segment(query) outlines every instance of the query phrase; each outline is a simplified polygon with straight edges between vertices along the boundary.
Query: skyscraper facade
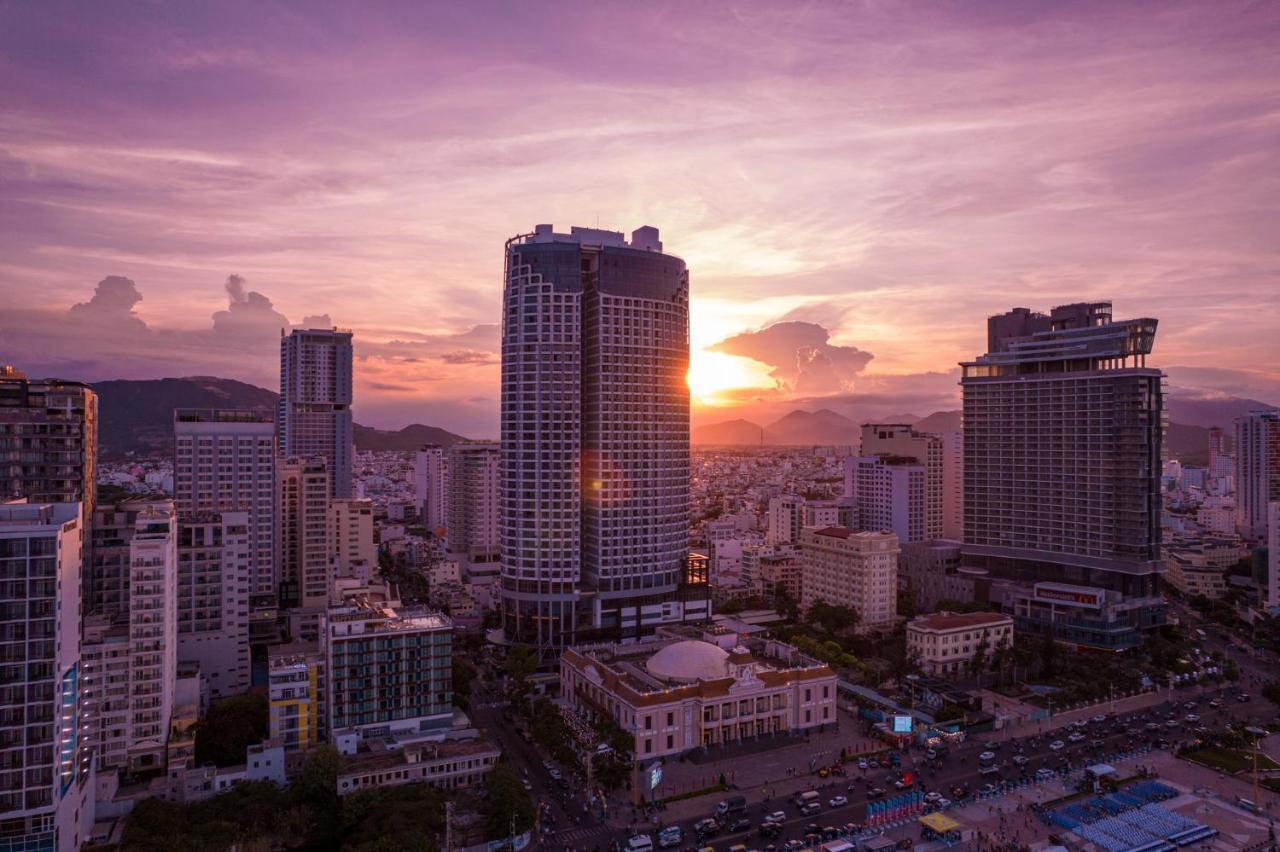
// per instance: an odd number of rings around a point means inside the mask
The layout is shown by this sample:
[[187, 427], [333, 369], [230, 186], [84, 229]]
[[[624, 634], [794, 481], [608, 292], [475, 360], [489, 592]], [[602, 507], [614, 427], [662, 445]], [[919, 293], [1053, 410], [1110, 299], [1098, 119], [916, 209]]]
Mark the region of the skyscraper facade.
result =
[[953, 431], [940, 434], [943, 444], [943, 476], [942, 487], [943, 523], [942, 538], [959, 542], [963, 536], [964, 498], [963, 442], [963, 431]]
[[90, 777], [82, 763], [80, 703], [80, 604], [82, 533], [81, 507], [76, 502], [0, 505], [0, 567], [6, 582], [0, 585], [0, 781], [0, 849], [76, 851], [86, 839], [93, 808], [84, 804]]
[[179, 661], [197, 661], [212, 698], [222, 698], [248, 691], [250, 684], [249, 606], [250, 588], [250, 526], [247, 512], [206, 512], [179, 515], [178, 519], [177, 635]]
[[780, 495], [770, 499], [768, 506], [768, 521], [765, 541], [769, 544], [798, 544], [800, 532], [804, 525], [804, 515], [805, 501], [803, 497], [796, 495]]
[[963, 364], [964, 448], [964, 558], [967, 564], [1020, 583], [1059, 582], [1112, 590], [1130, 598], [1156, 595], [1160, 570], [1160, 482], [1164, 427], [1163, 374], [1144, 363], [1154, 344], [1156, 319], [1112, 320], [1110, 302], [1063, 305], [1047, 316], [1020, 309], [989, 320], [989, 353]]
[[184, 409], [174, 411], [175, 454], [174, 475], [174, 499], [177, 511], [183, 515], [196, 512], [246, 512], [248, 519], [249, 570], [252, 594], [264, 595], [277, 593], [275, 543], [276, 425], [267, 409]]
[[1235, 480], [1238, 529], [1241, 537], [1262, 543], [1267, 540], [1269, 503], [1280, 500], [1280, 408], [1252, 412], [1235, 420]]
[[278, 463], [277, 515], [280, 532], [279, 546], [281, 587], [280, 598], [282, 605], [316, 609], [328, 606], [330, 591], [329, 543], [329, 475], [326, 458], [318, 456], [307, 458], [281, 458]]
[[279, 408], [277, 417], [280, 454], [287, 456], [324, 456], [330, 472], [330, 495], [337, 497], [352, 497], [352, 471], [353, 437], [351, 406], [353, 398], [352, 381], [352, 332], [338, 329], [297, 329], [281, 339], [281, 359]]
[[97, 397], [90, 387], [83, 383], [59, 380], [29, 380], [22, 372], [8, 365], [0, 365], [0, 501], [22, 497], [33, 503], [81, 503], [86, 522], [92, 517], [96, 488], [97, 420]]
[[621, 233], [579, 228], [560, 234], [541, 224], [533, 232], [507, 241], [503, 326], [500, 524], [504, 626], [510, 637], [553, 647], [575, 640], [579, 626], [624, 637], [643, 635], [661, 622], [683, 620], [686, 610], [678, 595], [688, 544], [689, 510], [688, 274], [682, 260], [663, 253], [656, 228], [639, 228], [628, 242]]
[[447, 529], [448, 550], [460, 560], [466, 580], [471, 582], [490, 583], [497, 579], [500, 568], [500, 547], [498, 527], [498, 503], [501, 450], [497, 442], [460, 442], [450, 446], [448, 466], [449, 474]]
[[855, 529], [870, 531], [892, 531], [902, 545], [936, 539], [937, 535], [930, 535], [930, 488], [928, 468], [911, 456], [877, 455], [845, 458], [845, 492], [850, 504]]

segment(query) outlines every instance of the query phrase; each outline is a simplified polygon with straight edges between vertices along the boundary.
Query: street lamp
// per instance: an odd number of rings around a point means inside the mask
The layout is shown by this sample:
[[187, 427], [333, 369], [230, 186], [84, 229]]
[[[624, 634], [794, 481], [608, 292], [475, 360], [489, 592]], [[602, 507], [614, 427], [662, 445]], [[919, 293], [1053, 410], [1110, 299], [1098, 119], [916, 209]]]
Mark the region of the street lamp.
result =
[[1245, 732], [1251, 735], [1254, 740], [1252, 755], [1253, 797], [1254, 805], [1258, 812], [1261, 812], [1261, 808], [1259, 796], [1258, 761], [1258, 753], [1260, 749], [1260, 740], [1268, 734], [1265, 730], [1255, 726], [1250, 726], [1245, 728]]

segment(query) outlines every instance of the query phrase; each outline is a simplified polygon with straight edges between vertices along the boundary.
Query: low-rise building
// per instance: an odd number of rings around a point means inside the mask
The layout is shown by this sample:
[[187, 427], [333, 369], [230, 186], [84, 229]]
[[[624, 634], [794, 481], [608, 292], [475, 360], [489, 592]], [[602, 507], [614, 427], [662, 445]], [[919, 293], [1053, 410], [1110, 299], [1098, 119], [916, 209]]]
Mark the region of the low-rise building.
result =
[[1164, 546], [1165, 568], [1164, 581], [1187, 596], [1203, 596], [1210, 599], [1217, 599], [1227, 591], [1227, 572], [1247, 556], [1249, 551], [1239, 537], [1234, 535], [1220, 535], [1197, 537], [1177, 537]]
[[931, 675], [943, 675], [961, 672], [981, 652], [988, 657], [998, 646], [1011, 644], [1013, 639], [1013, 620], [1010, 616], [993, 612], [953, 613], [945, 611], [915, 618], [908, 623], [906, 637], [908, 657], [914, 657], [922, 670]]
[[582, 716], [607, 718], [634, 737], [633, 755], [638, 761], [673, 756], [701, 747], [711, 747], [783, 733], [796, 733], [836, 723], [836, 676], [829, 667], [786, 644], [774, 640], [742, 639], [727, 629], [713, 627], [703, 632], [663, 630], [655, 640], [634, 643], [581, 646], [566, 649], [561, 656], [561, 686], [563, 698]]
[[269, 737], [288, 752], [305, 751], [317, 745], [325, 729], [322, 716], [324, 707], [323, 659], [316, 644], [302, 642], [270, 648], [268, 667]]
[[349, 756], [344, 767], [336, 777], [339, 796], [373, 788], [422, 783], [446, 789], [472, 786], [482, 784], [501, 756], [501, 750], [487, 741], [475, 740], [412, 743], [398, 749], [388, 749], [379, 742], [369, 743], [369, 747]]

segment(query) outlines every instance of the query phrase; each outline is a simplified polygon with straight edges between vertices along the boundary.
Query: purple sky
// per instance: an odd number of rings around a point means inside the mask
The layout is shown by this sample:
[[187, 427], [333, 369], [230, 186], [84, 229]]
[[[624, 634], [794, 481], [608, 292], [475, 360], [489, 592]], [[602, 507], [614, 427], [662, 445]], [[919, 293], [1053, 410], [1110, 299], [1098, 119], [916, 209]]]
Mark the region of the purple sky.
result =
[[691, 267], [695, 395], [699, 421], [774, 417], [797, 404], [833, 407], [856, 418], [955, 407], [954, 364], [983, 348], [985, 316], [1016, 304], [1039, 308], [1084, 298], [1113, 298], [1117, 316], [1158, 316], [1157, 360], [1179, 388], [1280, 400], [1280, 8], [1275, 2], [673, 3], [0, 3], [0, 357], [37, 374], [92, 379], [214, 374], [274, 387], [280, 326], [330, 322], [356, 330], [358, 420], [387, 427], [425, 421], [475, 436], [496, 434], [497, 344], [503, 240], [540, 222], [630, 229], [650, 223]]

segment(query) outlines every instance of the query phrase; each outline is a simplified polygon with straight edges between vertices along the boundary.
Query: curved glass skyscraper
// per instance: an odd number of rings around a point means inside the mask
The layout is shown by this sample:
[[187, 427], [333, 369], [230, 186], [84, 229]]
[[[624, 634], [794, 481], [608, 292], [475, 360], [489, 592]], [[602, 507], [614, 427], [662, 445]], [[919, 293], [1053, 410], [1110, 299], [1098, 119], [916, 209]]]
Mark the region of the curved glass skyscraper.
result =
[[501, 522], [503, 626], [509, 639], [554, 648], [588, 638], [630, 638], [652, 631], [655, 625], [706, 614], [705, 601], [688, 607], [679, 594], [688, 541], [689, 507], [688, 274], [683, 260], [663, 253], [656, 228], [636, 229], [629, 243], [621, 233], [574, 227], [569, 234], [554, 233], [550, 225], [538, 225], [534, 232], [507, 241], [503, 316]]

